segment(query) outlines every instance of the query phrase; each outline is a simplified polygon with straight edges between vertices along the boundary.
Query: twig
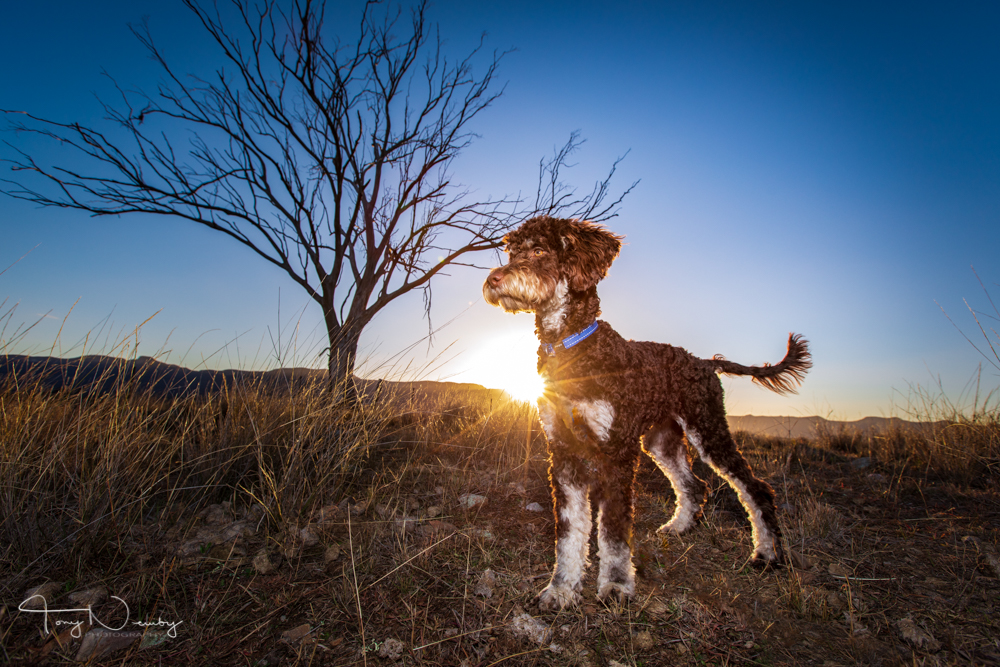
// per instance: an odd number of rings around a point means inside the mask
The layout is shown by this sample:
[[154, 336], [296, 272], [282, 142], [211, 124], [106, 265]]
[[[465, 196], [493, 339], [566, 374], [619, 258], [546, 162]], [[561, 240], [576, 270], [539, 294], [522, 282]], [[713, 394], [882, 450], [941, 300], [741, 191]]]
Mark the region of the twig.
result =
[[[359, 617], [359, 626], [361, 638], [361, 643], [363, 648], [367, 645], [365, 637], [363, 615], [360, 604], [360, 591], [358, 587], [353, 546], [353, 535], [351, 527], [350, 513], [348, 510], [347, 515], [348, 521], [349, 543], [351, 558], [351, 563], [355, 594], [356, 604]], [[362, 653], [363, 663], [367, 666], [367, 652], [363, 650]]]
[[491, 626], [493, 625], [450, 636], [418, 647], [414, 647], [411, 651], [417, 651], [445, 642], [460, 638], [468, 635], [498, 628], [506, 627], [506, 625], [496, 626]]
[[426, 548], [405, 561], [395, 568], [384, 575], [374, 582], [366, 586], [366, 590], [374, 586], [424, 553], [432, 549], [455, 535], [457, 533], [452, 533]]
[[513, 654], [503, 657], [498, 660], [493, 662], [485, 667], [493, 667], [509, 659], [542, 651], [547, 650], [547, 646], [534, 649], [530, 650], [519, 653]]

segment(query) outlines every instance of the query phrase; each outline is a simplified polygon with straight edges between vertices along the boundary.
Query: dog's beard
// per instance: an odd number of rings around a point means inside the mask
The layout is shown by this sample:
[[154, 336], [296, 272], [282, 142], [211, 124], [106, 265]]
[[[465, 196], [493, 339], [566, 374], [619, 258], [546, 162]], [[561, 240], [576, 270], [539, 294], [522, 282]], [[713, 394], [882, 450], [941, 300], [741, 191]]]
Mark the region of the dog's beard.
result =
[[534, 312], [548, 302], [553, 297], [555, 285], [554, 281], [546, 280], [536, 275], [519, 272], [511, 272], [506, 274], [499, 286], [492, 286], [488, 280], [484, 285], [483, 291], [485, 300], [491, 305], [500, 307], [507, 312], [513, 313], [522, 312]]

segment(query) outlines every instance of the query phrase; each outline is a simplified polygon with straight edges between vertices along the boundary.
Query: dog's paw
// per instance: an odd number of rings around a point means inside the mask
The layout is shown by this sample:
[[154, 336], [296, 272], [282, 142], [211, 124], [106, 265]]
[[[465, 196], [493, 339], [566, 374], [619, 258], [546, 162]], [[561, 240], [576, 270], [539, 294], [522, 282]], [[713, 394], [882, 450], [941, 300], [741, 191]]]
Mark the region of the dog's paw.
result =
[[549, 583], [538, 595], [538, 604], [541, 609], [547, 611], [564, 609], [568, 606], [577, 605], [582, 599], [581, 594], [568, 585], [562, 584]]
[[779, 541], [775, 540], [769, 544], [765, 543], [757, 545], [749, 562], [752, 567], [764, 570], [780, 569], [789, 563], [786, 555]]
[[607, 601], [611, 599], [625, 600], [632, 597], [635, 592], [635, 585], [634, 580], [624, 582], [612, 581], [600, 583], [598, 589], [598, 598], [603, 601]]
[[666, 535], [670, 534], [677, 535], [682, 535], [694, 529], [700, 522], [698, 517], [692, 517], [686, 516], [675, 516], [669, 521], [658, 528], [656, 532], [661, 535]]
[[695, 504], [679, 506], [670, 521], [659, 527], [656, 532], [661, 535], [668, 534], [681, 535], [693, 529], [699, 525], [703, 516], [701, 508]]
[[788, 562], [784, 552], [780, 547], [776, 549], [765, 551], [759, 549], [755, 551], [749, 562], [752, 567], [765, 571], [780, 569], [789, 563]]

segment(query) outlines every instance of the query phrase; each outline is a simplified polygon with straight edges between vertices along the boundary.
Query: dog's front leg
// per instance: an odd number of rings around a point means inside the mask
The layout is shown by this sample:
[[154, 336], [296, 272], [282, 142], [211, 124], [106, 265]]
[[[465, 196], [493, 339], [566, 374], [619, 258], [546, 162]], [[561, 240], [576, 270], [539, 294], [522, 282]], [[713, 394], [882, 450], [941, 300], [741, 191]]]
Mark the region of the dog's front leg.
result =
[[633, 520], [633, 488], [636, 469], [635, 457], [629, 457], [620, 447], [621, 459], [610, 458], [606, 461], [598, 480], [596, 491], [598, 506], [598, 540], [600, 564], [597, 584], [599, 599], [605, 599], [613, 595], [623, 598], [631, 597], [635, 591], [635, 573], [631, 558], [630, 546]]
[[561, 609], [569, 605], [576, 604], [581, 600], [582, 581], [585, 570], [589, 563], [589, 539], [592, 525], [588, 483], [569, 461], [559, 461], [557, 456], [553, 454], [551, 470], [550, 468], [556, 526], [556, 564], [551, 580], [539, 595], [539, 606], [543, 609]]

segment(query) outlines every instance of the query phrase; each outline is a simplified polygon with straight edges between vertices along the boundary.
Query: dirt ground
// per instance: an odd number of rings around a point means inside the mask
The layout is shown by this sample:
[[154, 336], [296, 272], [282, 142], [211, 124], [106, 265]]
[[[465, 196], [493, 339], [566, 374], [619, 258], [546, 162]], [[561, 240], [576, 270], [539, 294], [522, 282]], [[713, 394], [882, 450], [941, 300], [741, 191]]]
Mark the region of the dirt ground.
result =
[[[46, 597], [49, 613], [23, 611], [9, 598], [0, 617], [4, 657], [10, 663], [63, 663], [79, 657], [93, 664], [222, 665], [669, 665], [1000, 665], [1000, 495], [996, 481], [966, 489], [864, 459], [852, 459], [800, 442], [744, 438], [744, 449], [756, 471], [775, 487], [793, 567], [763, 573], [746, 565], [751, 549], [749, 525], [734, 493], [705, 467], [695, 466], [712, 488], [703, 524], [682, 538], [657, 536], [654, 530], [672, 514], [673, 498], [668, 482], [647, 459], [640, 465], [634, 544], [638, 594], [630, 602], [605, 604], [595, 599], [595, 565], [587, 573], [583, 606], [557, 613], [540, 611], [534, 601], [554, 565], [554, 529], [544, 456], [534, 448], [521, 463], [463, 454], [446, 446], [414, 449], [397, 445], [373, 453], [368, 472], [348, 496], [270, 531], [262, 509], [239, 495], [189, 516], [180, 511], [132, 528], [122, 535], [116, 562], [87, 565], [75, 579], [54, 582]], [[124, 631], [107, 631], [88, 648], [72, 635], [101, 628], [90, 620]], [[64, 611], [83, 606], [93, 613]]]

